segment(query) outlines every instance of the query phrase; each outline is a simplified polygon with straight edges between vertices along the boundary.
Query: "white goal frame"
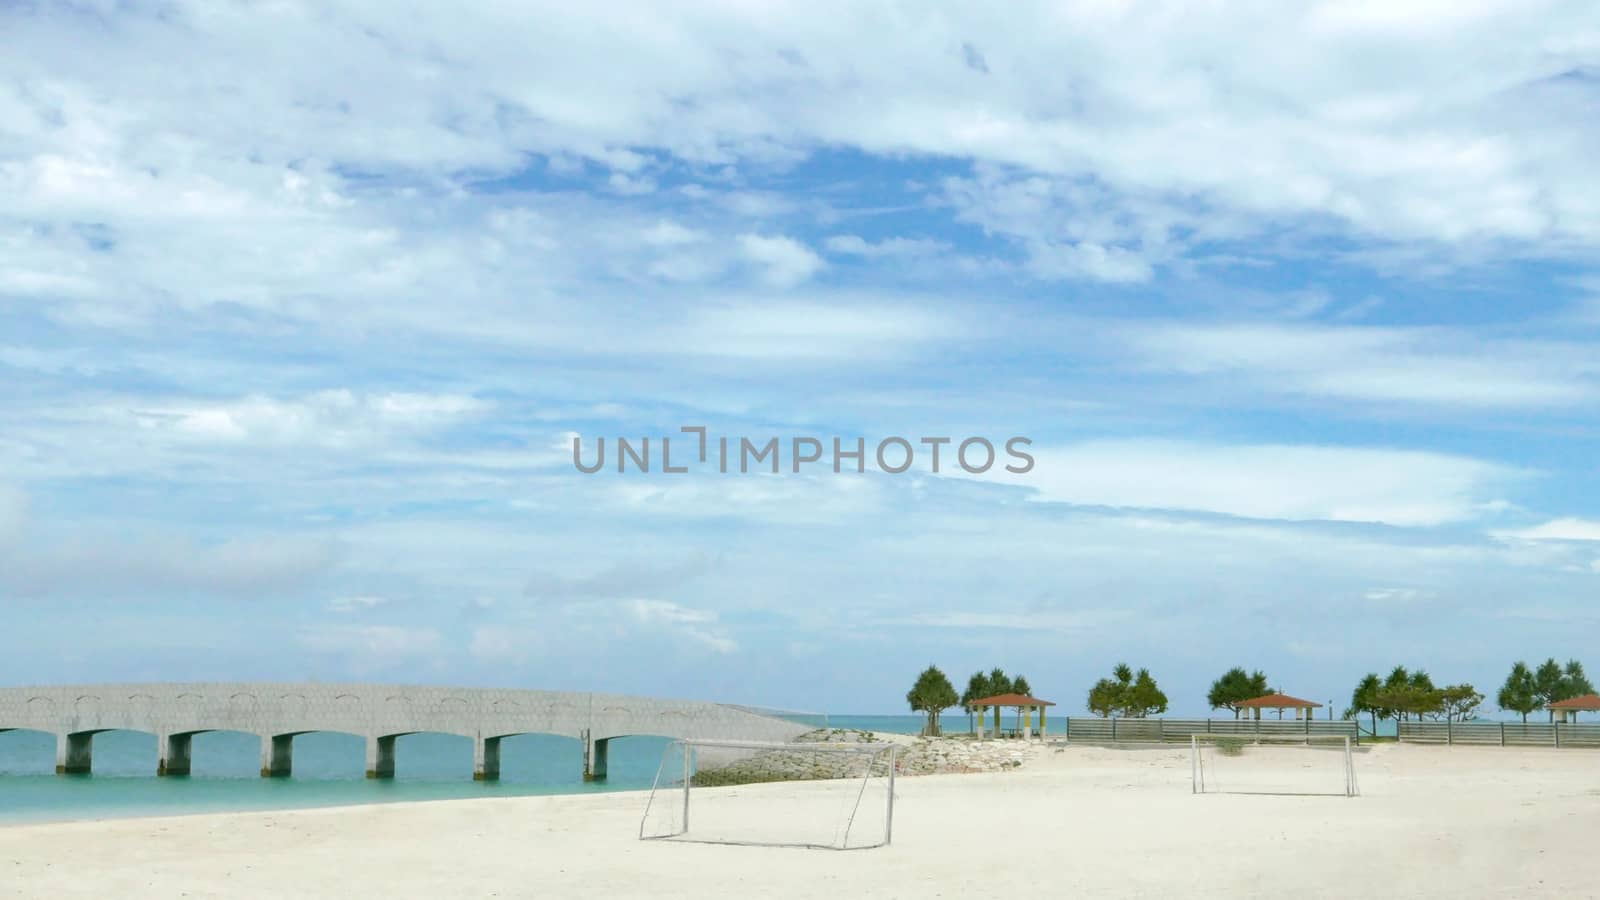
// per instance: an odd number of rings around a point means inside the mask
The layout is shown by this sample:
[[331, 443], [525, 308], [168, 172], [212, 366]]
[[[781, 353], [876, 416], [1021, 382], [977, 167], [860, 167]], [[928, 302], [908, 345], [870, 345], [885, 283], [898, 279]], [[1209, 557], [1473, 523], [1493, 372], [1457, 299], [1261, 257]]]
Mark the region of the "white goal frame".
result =
[[[1345, 781], [1342, 796], [1355, 797], [1361, 795], [1355, 769], [1352, 741], [1348, 735], [1325, 735], [1196, 733], [1191, 735], [1191, 794], [1218, 793], [1275, 793], [1260, 791], [1230, 791], [1223, 789], [1207, 790], [1205, 764], [1201, 752], [1202, 745], [1235, 742], [1242, 744], [1315, 747], [1324, 744], [1342, 748]], [[1332, 791], [1308, 791], [1303, 793], [1308, 795], [1337, 796], [1342, 795]]]
[[[640, 824], [639, 839], [742, 846], [786, 847], [812, 849], [845, 850], [869, 849], [890, 845], [892, 836], [898, 745], [886, 742], [835, 743], [831, 742], [772, 742], [698, 739], [679, 739], [671, 742], [663, 753]], [[696, 747], [762, 752], [829, 753], [862, 756], [868, 759], [867, 769], [860, 778], [854, 800], [850, 805], [842, 837], [834, 844], [798, 841], [792, 842], [695, 837], [690, 832], [690, 815]], [[849, 846], [849, 835], [869, 783], [874, 776], [873, 761], [885, 755], [887, 764], [884, 826], [881, 839], [873, 843]], [[668, 802], [682, 802], [680, 826], [676, 831], [663, 834], [646, 834], [651, 810], [659, 793]], [[682, 799], [669, 797], [659, 789], [670, 762], [676, 768], [681, 758]], [[788, 783], [776, 780], [767, 783]], [[818, 779], [842, 781], [847, 779]]]

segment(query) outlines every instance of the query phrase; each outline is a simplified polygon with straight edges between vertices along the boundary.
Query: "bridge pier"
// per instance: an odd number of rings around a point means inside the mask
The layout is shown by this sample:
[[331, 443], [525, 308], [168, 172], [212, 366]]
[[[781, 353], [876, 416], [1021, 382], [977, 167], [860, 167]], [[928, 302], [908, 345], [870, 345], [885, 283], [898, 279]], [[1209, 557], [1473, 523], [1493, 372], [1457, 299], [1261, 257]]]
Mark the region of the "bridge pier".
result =
[[480, 735], [474, 739], [474, 765], [473, 776], [474, 780], [498, 780], [500, 773], [500, 737], [485, 738]]
[[89, 774], [92, 768], [92, 745], [94, 732], [80, 732], [76, 733], [57, 733], [57, 756], [55, 770], [57, 774]]
[[260, 775], [264, 777], [288, 777], [292, 771], [292, 734], [280, 735], [262, 734], [261, 738], [262, 742], [262, 753]]
[[583, 781], [604, 780], [607, 775], [608, 750], [610, 738], [602, 739], [592, 739], [586, 730], [585, 735], [585, 747]]
[[368, 736], [367, 749], [366, 778], [392, 778], [395, 773], [395, 747], [396, 736]]
[[192, 747], [193, 733], [184, 734], [157, 734], [158, 761], [157, 772], [158, 776], [179, 775], [189, 775], [191, 771]]

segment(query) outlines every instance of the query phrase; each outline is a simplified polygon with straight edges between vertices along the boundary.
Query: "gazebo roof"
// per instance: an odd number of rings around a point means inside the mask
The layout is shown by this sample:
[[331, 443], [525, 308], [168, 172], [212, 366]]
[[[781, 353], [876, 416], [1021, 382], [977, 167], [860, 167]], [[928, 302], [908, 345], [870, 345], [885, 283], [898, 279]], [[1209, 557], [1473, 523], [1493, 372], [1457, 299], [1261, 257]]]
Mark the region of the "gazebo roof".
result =
[[1047, 707], [1056, 705], [1052, 702], [1042, 700], [1025, 695], [1014, 693], [1008, 693], [970, 701], [968, 705], [972, 707], [991, 706], [1007, 707], [1026, 706]]
[[1589, 694], [1547, 704], [1547, 709], [1554, 710], [1575, 710], [1600, 711], [1600, 696]]
[[1243, 701], [1236, 705], [1242, 708], [1261, 708], [1274, 709], [1297, 708], [1321, 708], [1322, 704], [1294, 697], [1280, 693], [1276, 693]]

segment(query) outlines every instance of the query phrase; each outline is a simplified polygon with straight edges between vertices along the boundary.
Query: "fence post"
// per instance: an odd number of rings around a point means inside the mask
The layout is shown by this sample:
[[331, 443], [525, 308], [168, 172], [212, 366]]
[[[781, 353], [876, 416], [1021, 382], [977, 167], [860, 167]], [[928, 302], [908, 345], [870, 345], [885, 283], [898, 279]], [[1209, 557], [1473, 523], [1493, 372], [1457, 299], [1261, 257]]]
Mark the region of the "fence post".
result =
[[1560, 748], [1560, 735], [1559, 731], [1561, 723], [1552, 723], [1553, 731], [1553, 741], [1556, 748]]
[[1158, 725], [1158, 743], [1164, 743], [1164, 719], [1159, 718], [1157, 719]]
[[1447, 745], [1453, 746], [1453, 728], [1452, 721], [1447, 717]]
[[1500, 724], [1500, 746], [1505, 747], [1506, 745], [1505, 723], [1502, 721]]
[[1111, 741], [1115, 744], [1117, 741], [1116, 728], [1117, 719], [1114, 715], [1111, 719]]

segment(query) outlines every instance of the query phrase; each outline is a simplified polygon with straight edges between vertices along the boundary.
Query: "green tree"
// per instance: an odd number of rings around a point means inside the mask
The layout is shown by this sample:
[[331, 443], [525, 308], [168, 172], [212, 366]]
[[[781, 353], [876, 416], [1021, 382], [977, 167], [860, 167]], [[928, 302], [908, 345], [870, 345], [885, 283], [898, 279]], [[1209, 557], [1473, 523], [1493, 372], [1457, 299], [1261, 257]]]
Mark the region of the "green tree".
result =
[[1102, 678], [1091, 687], [1086, 701], [1090, 711], [1102, 717], [1117, 715], [1140, 718], [1167, 711], [1168, 699], [1147, 669], [1142, 668], [1136, 673], [1125, 663], [1119, 663], [1114, 669], [1112, 678]]
[[[989, 674], [988, 679], [991, 697], [1013, 692], [1012, 680], [1007, 676], [1001, 668], [995, 667]], [[995, 734], [998, 735], [1001, 727], [1001, 711], [999, 707], [994, 707], [994, 726]]]
[[[1534, 671], [1535, 696], [1540, 706], [1545, 706], [1557, 700], [1562, 692], [1564, 671], [1554, 658], [1549, 658]], [[1554, 715], [1551, 710], [1548, 717], [1553, 721]]]
[[1570, 659], [1567, 664], [1563, 676], [1561, 692], [1562, 696], [1558, 699], [1564, 700], [1576, 697], [1594, 694], [1595, 690], [1594, 686], [1585, 675], [1582, 665], [1577, 659]]
[[973, 702], [993, 695], [989, 687], [988, 675], [980, 671], [972, 674], [969, 678], [968, 683], [959, 700], [962, 707], [969, 717], [969, 730], [975, 731], [973, 717], [976, 711], [972, 704]]
[[1358, 684], [1353, 692], [1349, 711], [1356, 715], [1367, 712], [1371, 718], [1372, 734], [1376, 736], [1376, 722], [1382, 712], [1385, 719], [1389, 711], [1379, 704], [1377, 695], [1384, 685], [1376, 673], [1368, 673]]
[[1128, 691], [1131, 689], [1134, 677], [1132, 669], [1125, 663], [1119, 663], [1115, 668], [1111, 679], [1102, 678], [1091, 687], [1088, 697], [1087, 705], [1091, 712], [1104, 718], [1123, 713]]
[[1122, 689], [1117, 682], [1111, 679], [1101, 678], [1089, 690], [1086, 706], [1094, 714], [1104, 718], [1109, 717], [1121, 710]]
[[1232, 712], [1237, 720], [1241, 712], [1238, 703], [1270, 693], [1266, 676], [1260, 669], [1251, 674], [1241, 667], [1234, 667], [1213, 682], [1207, 696], [1208, 703], [1211, 709], [1226, 709]]
[[[1552, 703], [1594, 693], [1594, 687], [1585, 674], [1581, 662], [1571, 658], [1563, 669], [1553, 658], [1549, 658], [1534, 672], [1535, 695], [1540, 705], [1547, 706]], [[1549, 718], [1554, 721], [1554, 711], [1550, 710]]]
[[1412, 718], [1420, 719], [1438, 713], [1441, 708], [1441, 699], [1439, 691], [1416, 686], [1409, 682], [1392, 687], [1386, 686], [1377, 691], [1376, 699], [1380, 705], [1397, 713], [1402, 721]]
[[1150, 715], [1164, 713], [1168, 708], [1168, 697], [1160, 690], [1147, 668], [1140, 668], [1137, 673], [1131, 686], [1126, 692], [1123, 708], [1125, 714], [1131, 717], [1144, 718]]
[[[1012, 692], [1020, 695], [1031, 696], [1031, 687], [1024, 676], [1019, 675], [1012, 679], [1011, 686]], [[1031, 727], [1031, 708], [1016, 706], [1018, 719], [1022, 721], [1025, 727]]]
[[1570, 659], [1566, 665], [1563, 681], [1563, 692], [1565, 696], [1560, 699], [1565, 699], [1592, 694], [1596, 692], [1594, 686], [1586, 676], [1582, 665], [1577, 659]]
[[1409, 682], [1409, 674], [1404, 666], [1396, 666], [1384, 680], [1380, 690], [1375, 694], [1378, 704], [1380, 718], [1393, 718], [1398, 721], [1402, 716], [1402, 711], [1387, 705], [1383, 701], [1384, 691], [1392, 691], [1396, 689], [1405, 687]]
[[939, 717], [943, 710], [957, 704], [959, 700], [957, 693], [943, 672], [936, 666], [931, 665], [922, 672], [907, 695], [907, 700], [912, 710], [924, 713], [928, 718], [923, 732], [930, 736], [940, 735]]
[[1523, 723], [1527, 721], [1528, 714], [1539, 707], [1539, 692], [1535, 675], [1523, 661], [1517, 661], [1513, 666], [1505, 682], [1498, 692], [1496, 702], [1501, 709], [1521, 713]]
[[1473, 718], [1485, 698], [1470, 684], [1449, 685], [1439, 691], [1439, 706], [1447, 722], [1465, 722]]

